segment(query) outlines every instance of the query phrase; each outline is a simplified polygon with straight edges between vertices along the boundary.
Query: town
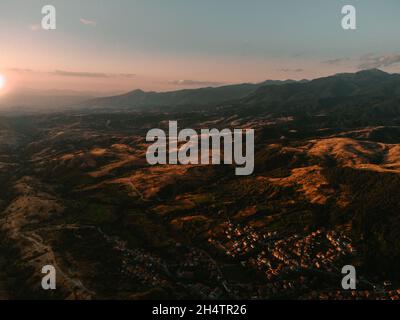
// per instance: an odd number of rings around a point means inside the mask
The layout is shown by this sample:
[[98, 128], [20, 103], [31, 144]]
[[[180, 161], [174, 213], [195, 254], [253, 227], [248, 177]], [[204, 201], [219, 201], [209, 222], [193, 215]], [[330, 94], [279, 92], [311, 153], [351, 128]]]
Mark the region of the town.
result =
[[[260, 287], [258, 291], [254, 292], [252, 298], [257, 299], [284, 297], [299, 297], [303, 299], [388, 299], [396, 300], [400, 299], [400, 289], [396, 290], [391, 288], [388, 282], [381, 285], [377, 285], [362, 277], [358, 279], [359, 289], [346, 291], [342, 289], [340, 283], [342, 266], [349, 262], [357, 263], [357, 251], [353, 246], [350, 239], [337, 231], [320, 229], [311, 232], [305, 235], [294, 234], [287, 237], [276, 232], [261, 233], [249, 226], [242, 226], [227, 222], [223, 231], [218, 234], [213, 234], [208, 240], [210, 245], [233, 261], [240, 262], [243, 267], [255, 270], [265, 279], [266, 287]], [[326, 290], [321, 291], [321, 285], [325, 286]]]

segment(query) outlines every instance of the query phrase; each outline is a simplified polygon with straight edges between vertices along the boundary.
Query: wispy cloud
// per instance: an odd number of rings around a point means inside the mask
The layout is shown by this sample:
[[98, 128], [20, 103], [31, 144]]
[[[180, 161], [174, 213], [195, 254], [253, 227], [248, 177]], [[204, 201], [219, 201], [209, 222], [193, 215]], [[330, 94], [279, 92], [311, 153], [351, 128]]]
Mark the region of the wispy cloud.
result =
[[398, 63], [400, 63], [400, 54], [396, 54], [378, 55], [373, 53], [369, 53], [358, 57], [343, 57], [331, 59], [329, 60], [321, 61], [321, 63], [330, 65], [335, 66], [345, 66], [360, 70], [366, 69], [370, 69], [388, 67]]
[[172, 85], [183, 86], [219, 86], [224, 85], [224, 83], [211, 81], [190, 80], [189, 80], [185, 79], [187, 80], [175, 80], [168, 83]]
[[111, 76], [116, 76], [121, 78], [125, 78], [129, 79], [137, 77], [137, 75], [136, 74], [126, 73], [121, 73], [119, 74], [115, 74]]
[[56, 70], [52, 72], [51, 73], [51, 74], [59, 76], [70, 77], [74, 77], [95, 78], [125, 78], [129, 79], [137, 76], [135, 74], [125, 73], [113, 74], [115, 73], [103, 73], [87, 72], [77, 71], [79, 72], [74, 71]]
[[300, 73], [305, 71], [304, 69], [300, 68], [293, 68], [295, 69], [289, 68], [282, 68], [277, 70], [278, 71], [292, 73]]
[[82, 18], [80, 18], [80, 22], [85, 25], [92, 26], [96, 26], [97, 24], [97, 22], [93, 20]]
[[78, 77], [97, 78], [108, 78], [109, 76], [108, 74], [104, 73], [83, 72], [76, 72], [61, 70], [56, 70], [50, 73], [54, 74], [53, 75], [69, 77]]
[[333, 59], [322, 61], [322, 63], [332, 65], [340, 65], [351, 60], [351, 59], [347, 57], [344, 57], [340, 58]]
[[35, 73], [35, 71], [31, 69], [14, 68], [13, 68], [12, 68], [5, 69], [9, 72], [20, 73], [22, 74], [23, 73]]
[[369, 69], [386, 67], [391, 66], [395, 64], [400, 63], [400, 54], [393, 54], [389, 55], [377, 56], [371, 55], [367, 55], [360, 58], [360, 63], [358, 67], [360, 69]]
[[17, 68], [10, 68], [6, 71], [21, 74], [44, 74], [56, 76], [67, 77], [93, 78], [109, 78], [130, 79], [134, 78], [138, 75], [131, 73], [98, 73], [94, 72], [76, 71], [56, 70], [48, 72], [49, 71], [42, 71], [29, 69]]

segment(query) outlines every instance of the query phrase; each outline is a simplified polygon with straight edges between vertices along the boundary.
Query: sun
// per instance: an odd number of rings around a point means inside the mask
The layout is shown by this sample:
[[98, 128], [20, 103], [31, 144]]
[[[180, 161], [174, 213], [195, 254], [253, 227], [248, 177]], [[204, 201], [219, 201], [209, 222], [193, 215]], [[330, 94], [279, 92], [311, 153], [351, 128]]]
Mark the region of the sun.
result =
[[6, 77], [5, 79], [4, 75], [0, 74], [0, 91], [4, 89], [6, 84]]

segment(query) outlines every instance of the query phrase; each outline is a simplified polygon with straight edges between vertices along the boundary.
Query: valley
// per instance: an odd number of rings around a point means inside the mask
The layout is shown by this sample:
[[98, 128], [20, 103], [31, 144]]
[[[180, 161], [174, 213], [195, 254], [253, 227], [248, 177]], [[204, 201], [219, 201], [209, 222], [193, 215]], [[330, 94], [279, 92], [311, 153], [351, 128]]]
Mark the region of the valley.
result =
[[[342, 74], [310, 81], [269, 84], [221, 97], [206, 99], [191, 109], [185, 102], [136, 104], [120, 97], [99, 99], [77, 107], [50, 113], [22, 115], [0, 114], [0, 235], [0, 298], [83, 299], [398, 299], [400, 295], [400, 218], [399, 214], [400, 162], [400, 76], [387, 74], [377, 69], [353, 74]], [[233, 165], [149, 165], [146, 160], [146, 133], [155, 127], [168, 131], [168, 121], [178, 121], [180, 128], [207, 129], [238, 128], [255, 130], [255, 172], [249, 176], [235, 176]], [[359, 275], [357, 291], [341, 290], [341, 267], [349, 264], [355, 266]], [[57, 271], [57, 290], [51, 292], [40, 289], [41, 266], [53, 264]]]

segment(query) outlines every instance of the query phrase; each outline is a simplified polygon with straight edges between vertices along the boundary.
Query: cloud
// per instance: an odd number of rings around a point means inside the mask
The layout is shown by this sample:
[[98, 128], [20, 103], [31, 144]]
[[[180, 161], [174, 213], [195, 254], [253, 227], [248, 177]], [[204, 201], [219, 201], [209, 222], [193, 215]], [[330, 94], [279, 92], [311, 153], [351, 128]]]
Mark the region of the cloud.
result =
[[350, 58], [346, 57], [342, 57], [344, 58], [339, 58], [333, 59], [322, 61], [322, 63], [332, 65], [339, 65], [350, 60]]
[[80, 22], [84, 25], [92, 26], [96, 26], [97, 24], [97, 22], [96, 21], [83, 18], [80, 18]]
[[112, 79], [110, 78], [127, 79], [131, 79], [136, 77], [136, 74], [128, 73], [99, 73], [93, 72], [75, 71], [57, 70], [49, 72], [34, 70], [30, 69], [16, 68], [8, 68], [7, 71], [16, 73], [21, 74], [44, 74], [56, 76], [67, 77], [71, 77], [94, 78], [105, 78]]
[[293, 69], [289, 68], [283, 68], [281, 69], [276, 70], [278, 71], [285, 72], [296, 73], [300, 73], [305, 71], [304, 69], [300, 68]]
[[115, 74], [109, 73], [105, 73], [85, 72], [76, 72], [61, 70], [56, 70], [51, 73], [52, 74], [58, 76], [71, 77], [75, 77], [96, 78], [123, 78], [130, 79], [136, 77], [136, 75], [135, 74], [125, 73]]
[[98, 78], [107, 78], [109, 77], [106, 73], [102, 73], [84, 72], [75, 72], [60, 70], [56, 70], [52, 72], [53, 75], [69, 77], [79, 77]]
[[185, 86], [219, 86], [224, 85], [224, 83], [211, 81], [207, 81], [191, 80], [175, 80], [168, 83], [172, 85]]
[[344, 65], [347, 61], [347, 65], [355, 68], [360, 70], [367, 69], [371, 69], [387, 67], [395, 64], [400, 63], [400, 54], [378, 55], [372, 53], [368, 53], [361, 56], [352, 58], [348, 57], [343, 57], [329, 60], [321, 61], [321, 63], [330, 65], [335, 66]]
[[26, 73], [24, 74], [29, 73], [35, 73], [35, 71], [31, 69], [14, 68], [7, 68], [9, 69], [5, 69], [9, 72], [20, 73], [18, 74]]
[[393, 54], [389, 55], [379, 56], [367, 55], [360, 58], [360, 63], [358, 66], [359, 69], [370, 69], [386, 67], [399, 63], [400, 63], [400, 54]]
[[135, 74], [126, 73], [123, 73], [119, 74], [113, 75], [121, 78], [124, 78], [131, 79], [137, 77], [137, 75]]

